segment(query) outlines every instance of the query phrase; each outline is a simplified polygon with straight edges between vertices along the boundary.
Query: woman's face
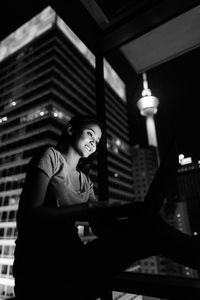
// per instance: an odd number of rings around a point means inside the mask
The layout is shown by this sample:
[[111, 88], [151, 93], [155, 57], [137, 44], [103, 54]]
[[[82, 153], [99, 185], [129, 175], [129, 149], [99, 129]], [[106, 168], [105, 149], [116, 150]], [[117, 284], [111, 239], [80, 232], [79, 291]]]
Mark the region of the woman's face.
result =
[[97, 147], [98, 144], [101, 138], [102, 134], [100, 127], [96, 124], [91, 124], [84, 128], [76, 137], [74, 143], [74, 147], [80, 156], [81, 157], [86, 158], [96, 151]]

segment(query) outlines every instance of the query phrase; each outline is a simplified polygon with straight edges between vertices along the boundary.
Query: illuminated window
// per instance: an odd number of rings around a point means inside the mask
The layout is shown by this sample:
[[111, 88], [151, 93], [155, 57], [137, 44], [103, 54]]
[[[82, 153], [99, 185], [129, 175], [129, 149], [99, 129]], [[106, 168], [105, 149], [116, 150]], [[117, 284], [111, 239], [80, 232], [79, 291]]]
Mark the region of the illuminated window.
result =
[[20, 101], [18, 99], [17, 101], [13, 99], [10, 99], [9, 102], [10, 103], [3, 108], [7, 109], [5, 108], [11, 108], [16, 106]]
[[81, 236], [85, 235], [84, 234], [84, 226], [82, 225], [78, 225], [77, 227], [78, 231], [78, 234]]
[[4, 246], [4, 256], [7, 257], [9, 256], [9, 246], [5, 245], [7, 246]]
[[6, 231], [6, 237], [8, 238], [9, 236], [9, 238], [14, 235], [12, 233], [12, 228], [10, 227], [8, 227]]
[[1, 275], [2, 273], [2, 275], [6, 275], [8, 270], [8, 266], [6, 265], [2, 265]]
[[115, 142], [118, 147], [122, 146], [121, 145], [121, 140], [117, 138]]
[[53, 116], [54, 117], [62, 120], [67, 122], [69, 121], [71, 117], [63, 112], [53, 107], [52, 111], [51, 112]]
[[48, 114], [50, 114], [55, 118], [57, 118], [66, 122], [68, 122], [70, 119], [72, 117], [62, 111], [52, 106], [48, 105], [38, 109], [34, 110], [30, 112], [22, 117], [21, 116], [20, 122], [22, 123], [29, 122], [35, 119], [43, 117]]
[[119, 151], [118, 147], [113, 147], [113, 151], [116, 153], [120, 152]]
[[48, 110], [44, 107], [45, 108], [37, 109], [24, 116], [20, 118], [20, 122], [23, 123], [31, 121], [38, 118], [42, 117], [48, 113]]
[[9, 267], [9, 277], [12, 277], [13, 275], [13, 266], [11, 264]]
[[1, 118], [0, 119], [0, 123], [3, 123], [7, 121], [9, 119], [5, 116]]

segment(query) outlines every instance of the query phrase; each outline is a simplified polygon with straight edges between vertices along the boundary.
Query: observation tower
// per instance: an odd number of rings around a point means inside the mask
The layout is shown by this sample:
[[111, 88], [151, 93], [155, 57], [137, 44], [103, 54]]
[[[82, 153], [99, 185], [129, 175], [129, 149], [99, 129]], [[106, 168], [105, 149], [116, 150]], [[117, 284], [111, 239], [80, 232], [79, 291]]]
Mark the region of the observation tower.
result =
[[157, 148], [158, 147], [157, 140], [156, 131], [155, 127], [154, 116], [157, 112], [157, 108], [159, 104], [159, 99], [154, 96], [152, 96], [151, 91], [148, 87], [148, 85], [146, 73], [143, 73], [143, 86], [142, 97], [137, 101], [137, 105], [140, 111], [141, 115], [145, 116], [146, 118], [146, 124], [148, 140], [148, 144]]

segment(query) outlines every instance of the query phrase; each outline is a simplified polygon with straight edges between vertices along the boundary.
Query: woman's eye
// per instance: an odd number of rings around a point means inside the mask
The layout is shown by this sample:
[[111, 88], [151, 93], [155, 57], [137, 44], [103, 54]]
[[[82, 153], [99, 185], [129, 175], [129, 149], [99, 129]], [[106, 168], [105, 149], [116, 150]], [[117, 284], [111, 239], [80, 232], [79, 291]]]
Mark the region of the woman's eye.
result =
[[90, 132], [88, 132], [88, 135], [92, 137], [92, 133]]

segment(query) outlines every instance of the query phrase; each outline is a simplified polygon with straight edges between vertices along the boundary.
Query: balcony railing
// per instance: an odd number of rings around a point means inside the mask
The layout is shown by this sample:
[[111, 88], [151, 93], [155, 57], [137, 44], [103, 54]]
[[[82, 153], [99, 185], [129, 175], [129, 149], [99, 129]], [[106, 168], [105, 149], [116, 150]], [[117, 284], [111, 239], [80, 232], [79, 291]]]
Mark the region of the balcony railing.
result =
[[[190, 299], [195, 300], [200, 299], [200, 279], [196, 279], [179, 277], [171, 276], [159, 275], [145, 274], [129, 272], [123, 272], [112, 280], [110, 284], [110, 291], [118, 291], [126, 293], [142, 295], [161, 298], [178, 299], [186, 300]], [[102, 300], [111, 300], [112, 297], [108, 298], [102, 298]]]
[[[105, 294], [101, 296], [100, 300], [112, 300], [112, 291], [117, 291], [125, 293], [155, 297], [161, 298], [176, 299], [186, 300], [190, 299], [195, 300], [200, 300], [200, 279], [196, 279], [177, 277], [171, 276], [157, 275], [145, 274], [129, 272], [123, 272], [111, 280], [109, 289]], [[8, 300], [18, 300], [17, 298], [13, 297]]]

